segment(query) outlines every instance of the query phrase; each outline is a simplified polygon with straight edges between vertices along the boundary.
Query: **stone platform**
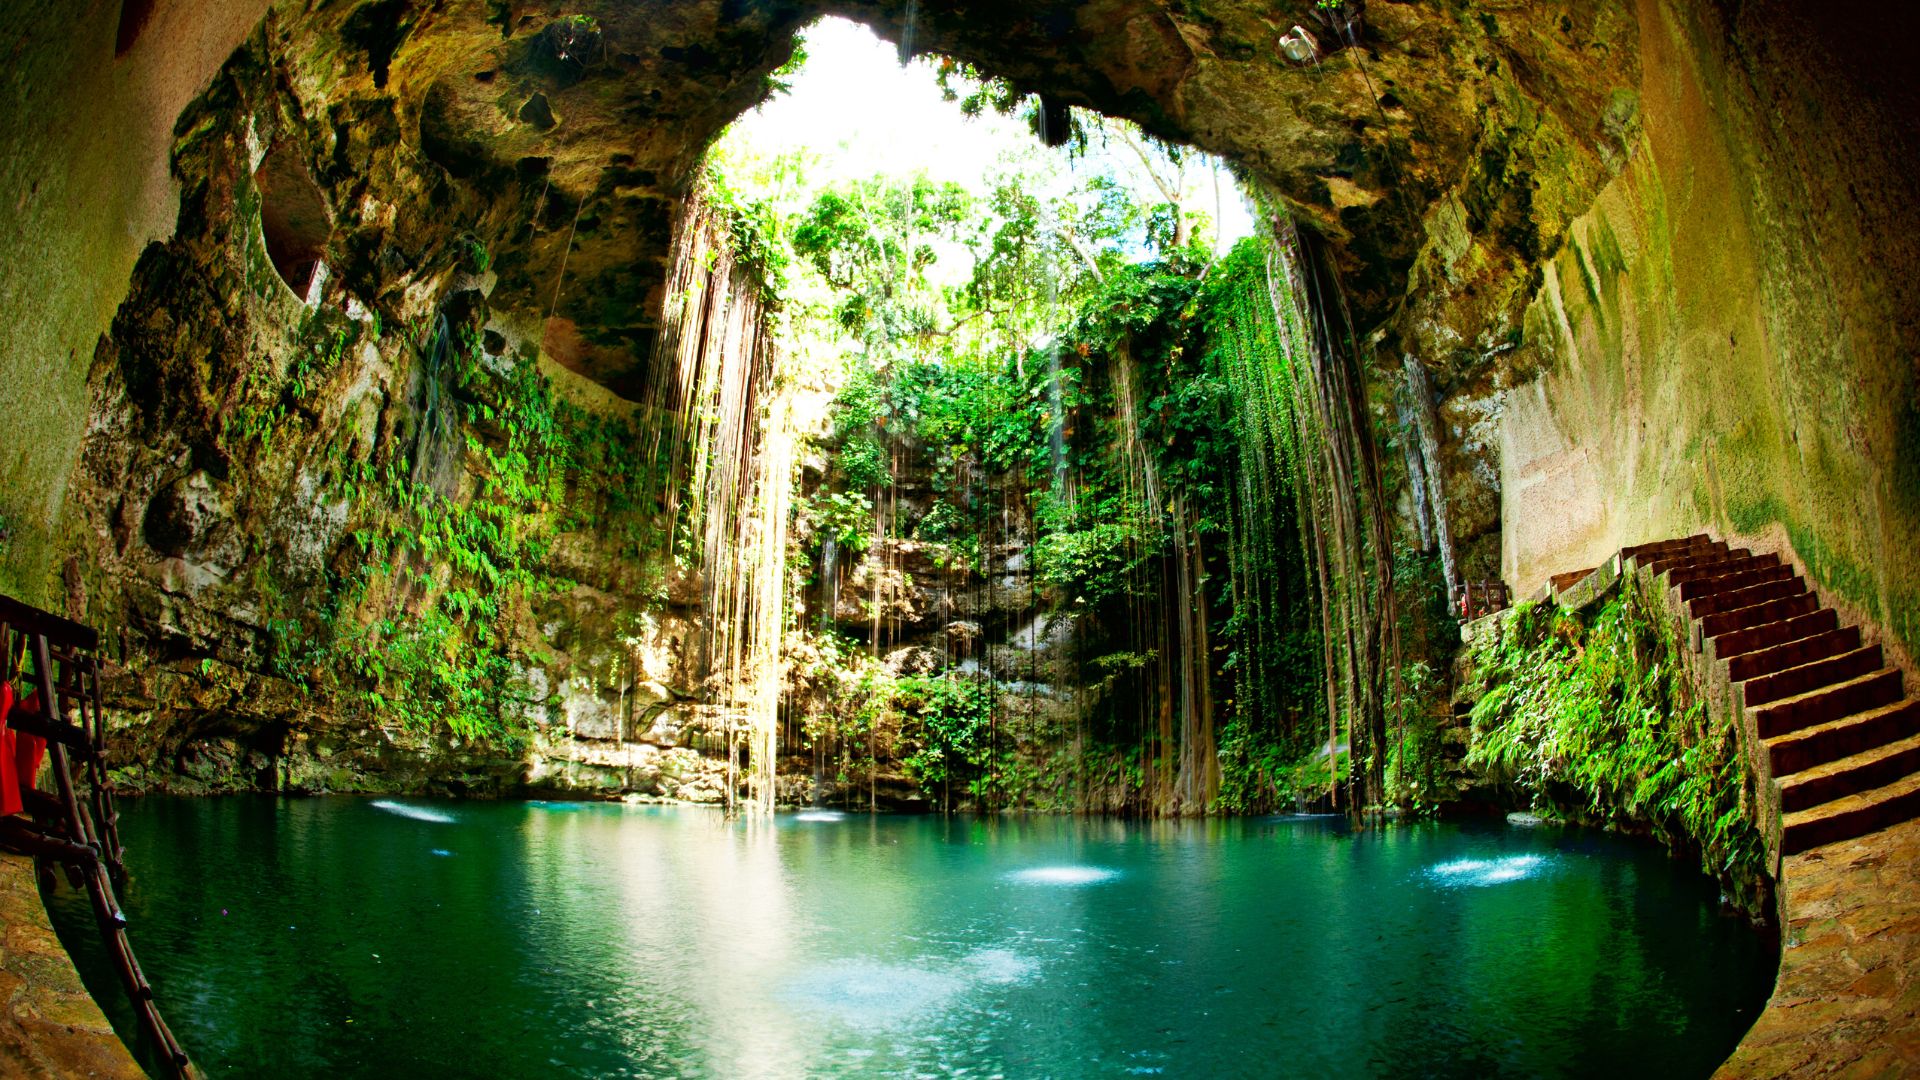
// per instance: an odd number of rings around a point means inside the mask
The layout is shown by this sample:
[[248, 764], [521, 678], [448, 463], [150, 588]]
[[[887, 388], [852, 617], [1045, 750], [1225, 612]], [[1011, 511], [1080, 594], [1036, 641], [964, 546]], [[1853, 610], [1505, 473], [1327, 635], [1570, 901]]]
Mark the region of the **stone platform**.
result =
[[0, 1075], [45, 1080], [73, 1078], [141, 1078], [145, 1076], [82, 983], [74, 965], [53, 930], [36, 884], [31, 858], [0, 853]]
[[1920, 820], [1787, 857], [1782, 868], [1784, 922], [1781, 966], [1773, 995], [1748, 1035], [1716, 1075], [1723, 1078], [1823, 1076], [1868, 1078], [1920, 1076]]

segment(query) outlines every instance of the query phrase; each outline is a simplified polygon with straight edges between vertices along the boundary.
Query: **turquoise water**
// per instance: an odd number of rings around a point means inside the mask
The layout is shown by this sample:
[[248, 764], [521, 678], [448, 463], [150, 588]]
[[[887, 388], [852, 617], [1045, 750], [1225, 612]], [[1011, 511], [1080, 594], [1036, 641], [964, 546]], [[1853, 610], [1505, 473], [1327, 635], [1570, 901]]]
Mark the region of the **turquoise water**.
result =
[[[1579, 830], [1412, 825], [1354, 833], [1341, 819], [1297, 818], [1158, 824], [1064, 818], [958, 819], [789, 814], [756, 825], [701, 810], [586, 804], [154, 797], [126, 802], [122, 828], [134, 877], [127, 899], [136, 947], [174, 1031], [211, 1076], [792, 1077], [848, 1075], [1009, 1076], [1706, 1076], [1765, 1003], [1775, 962], [1769, 942], [1718, 911], [1712, 885], [1647, 844]], [[92, 939], [84, 903], [63, 887], [53, 899], [64, 937], [75, 945]], [[110, 988], [85, 952], [90, 984]]]

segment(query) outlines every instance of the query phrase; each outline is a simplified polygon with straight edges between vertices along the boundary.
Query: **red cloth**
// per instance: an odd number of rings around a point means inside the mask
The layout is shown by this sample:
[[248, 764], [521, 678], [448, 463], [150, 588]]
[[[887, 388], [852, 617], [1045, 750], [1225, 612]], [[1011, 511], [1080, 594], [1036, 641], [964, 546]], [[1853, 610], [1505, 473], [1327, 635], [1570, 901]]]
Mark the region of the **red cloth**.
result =
[[[12, 753], [14, 776], [11, 787], [17, 798], [23, 799], [23, 793], [35, 786], [46, 744], [44, 738], [21, 731], [10, 731], [14, 738]], [[38, 713], [42, 711], [37, 690], [20, 701], [16, 707], [25, 713]]]
[[0, 816], [17, 814], [23, 811], [23, 803], [17, 780], [17, 770], [14, 757], [16, 743], [14, 730], [4, 726], [15, 704], [13, 687], [8, 683], [0, 682]]

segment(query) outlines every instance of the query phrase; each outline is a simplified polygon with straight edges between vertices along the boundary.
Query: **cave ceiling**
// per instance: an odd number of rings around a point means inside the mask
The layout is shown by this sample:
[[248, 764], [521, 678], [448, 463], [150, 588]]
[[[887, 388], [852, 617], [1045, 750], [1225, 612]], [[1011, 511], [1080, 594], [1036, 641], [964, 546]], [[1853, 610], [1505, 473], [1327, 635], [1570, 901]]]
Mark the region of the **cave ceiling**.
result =
[[[334, 204], [333, 258], [346, 286], [371, 302], [401, 305], [437, 273], [453, 273], [466, 239], [486, 247], [493, 306], [538, 320], [550, 355], [628, 397], [640, 393], [662, 302], [674, 214], [705, 149], [731, 120], [767, 94], [767, 76], [790, 58], [795, 32], [825, 13], [856, 19], [919, 53], [947, 53], [1055, 102], [1093, 108], [1221, 155], [1285, 205], [1336, 262], [1353, 320], [1389, 367], [1408, 351], [1432, 368], [1443, 385], [1481, 379], [1512, 340], [1542, 262], [1636, 144], [1638, 71], [1634, 9], [1621, 2], [1377, 2], [1355, 6], [1351, 41], [1306, 2], [1099, 0], [1087, 3], [935, 3], [720, 0], [582, 0], [569, 4], [468, 0], [375, 0], [363, 4], [282, 2], [269, 15], [262, 40], [299, 120], [270, 138], [296, 137]], [[1280, 41], [1299, 26], [1315, 38], [1317, 54], [1295, 60]]]

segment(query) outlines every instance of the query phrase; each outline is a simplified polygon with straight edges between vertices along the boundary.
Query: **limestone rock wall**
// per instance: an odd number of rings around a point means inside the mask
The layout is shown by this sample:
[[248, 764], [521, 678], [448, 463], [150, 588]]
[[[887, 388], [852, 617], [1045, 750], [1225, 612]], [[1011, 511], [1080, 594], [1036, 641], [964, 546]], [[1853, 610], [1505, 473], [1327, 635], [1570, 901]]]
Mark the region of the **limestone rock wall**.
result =
[[1534, 592], [1554, 573], [1595, 565], [1623, 545], [1706, 530], [1792, 555], [1826, 596], [1854, 617], [1883, 628], [1895, 654], [1920, 647], [1920, 565], [1911, 556], [1920, 527], [1920, 292], [1913, 271], [1920, 257], [1913, 220], [1916, 95], [1892, 53], [1920, 27], [1905, 9], [1877, 8], [1840, 19], [1820, 5], [1785, 3], [1704, 8], [1645, 0], [1639, 4], [1641, 133], [1629, 164], [1572, 226], [1566, 245], [1545, 261], [1512, 368], [1539, 377], [1505, 392], [1499, 418], [1504, 574], [1521, 592]]

